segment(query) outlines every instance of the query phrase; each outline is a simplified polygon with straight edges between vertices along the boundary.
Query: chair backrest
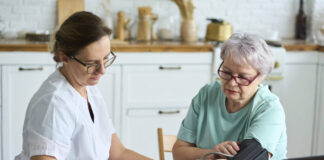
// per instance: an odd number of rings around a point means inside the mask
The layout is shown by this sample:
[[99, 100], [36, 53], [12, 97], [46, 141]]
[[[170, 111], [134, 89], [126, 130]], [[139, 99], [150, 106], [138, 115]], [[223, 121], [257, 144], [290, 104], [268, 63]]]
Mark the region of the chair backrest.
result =
[[159, 154], [160, 160], [164, 160], [165, 159], [164, 154], [164, 152], [172, 152], [172, 148], [177, 139], [176, 135], [163, 135], [163, 131], [162, 128], [158, 128], [157, 132], [158, 136], [158, 142]]

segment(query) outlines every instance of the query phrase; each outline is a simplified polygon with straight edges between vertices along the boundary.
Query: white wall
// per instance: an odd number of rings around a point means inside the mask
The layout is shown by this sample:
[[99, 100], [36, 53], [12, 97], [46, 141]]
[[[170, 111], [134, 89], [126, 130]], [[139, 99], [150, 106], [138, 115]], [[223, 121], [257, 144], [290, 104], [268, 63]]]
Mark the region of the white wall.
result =
[[[278, 31], [281, 38], [292, 38], [294, 35], [294, 30], [295, 16], [298, 10], [299, 4], [299, 0], [193, 0], [196, 7], [194, 15], [198, 25], [198, 36], [203, 38], [205, 34], [206, 26], [209, 22], [205, 19], [209, 17], [223, 18], [233, 25], [235, 31], [243, 31], [252, 32], [266, 36], [270, 31]], [[3, 20], [7, 30], [17, 31], [54, 30], [56, 23], [56, 0], [0, 0], [0, 19]], [[179, 31], [180, 20], [181, 21], [178, 9], [174, 3], [170, 0], [85, 0], [86, 10], [94, 12], [101, 17], [105, 17], [101, 2], [106, 2], [111, 1], [111, 9], [114, 20], [116, 21], [116, 13], [120, 10], [126, 11], [126, 16], [131, 18], [133, 23], [137, 18], [137, 7], [149, 5], [152, 6], [154, 12], [158, 14], [160, 18], [157, 24], [163, 23], [162, 19], [165, 21], [172, 17], [173, 21], [172, 29]], [[320, 19], [324, 14], [324, 0], [304, 0], [306, 13], [309, 18], [310, 29], [317, 29], [320, 25], [324, 23], [324, 19]]]

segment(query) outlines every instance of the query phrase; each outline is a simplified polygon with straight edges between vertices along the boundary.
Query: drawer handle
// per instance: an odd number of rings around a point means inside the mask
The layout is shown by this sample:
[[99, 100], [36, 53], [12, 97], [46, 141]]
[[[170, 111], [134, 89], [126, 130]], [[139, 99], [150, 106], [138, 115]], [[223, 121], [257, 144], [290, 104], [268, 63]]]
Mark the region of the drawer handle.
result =
[[180, 110], [172, 111], [165, 111], [159, 110], [158, 113], [161, 114], [179, 114], [180, 112]]
[[274, 66], [275, 69], [280, 67], [280, 63], [277, 61], [275, 61]]
[[29, 68], [19, 67], [19, 71], [42, 71], [43, 69], [43, 67], [33, 68]]
[[264, 79], [272, 81], [278, 81], [283, 79], [285, 77], [281, 76], [268, 76]]
[[159, 66], [159, 69], [162, 70], [181, 70], [181, 66], [169, 67]]

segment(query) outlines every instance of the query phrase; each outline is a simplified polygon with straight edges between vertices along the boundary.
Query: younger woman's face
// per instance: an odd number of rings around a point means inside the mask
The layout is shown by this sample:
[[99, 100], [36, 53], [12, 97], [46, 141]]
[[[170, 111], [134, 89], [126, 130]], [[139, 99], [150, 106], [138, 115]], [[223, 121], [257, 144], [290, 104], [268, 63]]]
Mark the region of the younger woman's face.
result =
[[88, 45], [78, 53], [75, 57], [76, 58], [82, 62], [86, 64], [99, 64], [101, 65], [99, 69], [95, 72], [91, 74], [90, 75], [87, 71], [87, 67], [84, 66], [75, 60], [70, 58], [69, 58], [68, 62], [64, 64], [68, 73], [73, 80], [75, 82], [80, 86], [96, 85], [101, 77], [101, 76], [105, 74], [105, 68], [103, 65], [104, 61], [107, 61], [110, 53], [110, 41], [108, 37], [108, 35], [107, 35], [105, 36], [104, 36], [100, 39]]

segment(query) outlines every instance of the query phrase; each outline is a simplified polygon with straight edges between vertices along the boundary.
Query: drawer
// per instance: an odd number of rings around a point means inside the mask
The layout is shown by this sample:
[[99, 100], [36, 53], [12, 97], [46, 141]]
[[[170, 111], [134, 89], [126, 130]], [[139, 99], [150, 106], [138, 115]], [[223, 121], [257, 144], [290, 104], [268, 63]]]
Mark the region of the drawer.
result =
[[210, 65], [142, 65], [129, 65], [123, 67], [123, 95], [124, 99], [123, 102], [123, 106], [127, 108], [131, 108], [137, 106], [147, 107], [151, 108], [168, 107], [188, 107], [190, 103], [192, 98], [198, 93], [199, 89], [209, 82], [210, 78]]
[[186, 108], [173, 108], [163, 109], [159, 109], [128, 109], [123, 116], [124, 123], [123, 127], [122, 136], [122, 140], [125, 146], [133, 150], [142, 154], [150, 157], [154, 159], [158, 159], [158, 145], [157, 128], [162, 128], [165, 135], [177, 135], [180, 125], [186, 114], [188, 109]]

